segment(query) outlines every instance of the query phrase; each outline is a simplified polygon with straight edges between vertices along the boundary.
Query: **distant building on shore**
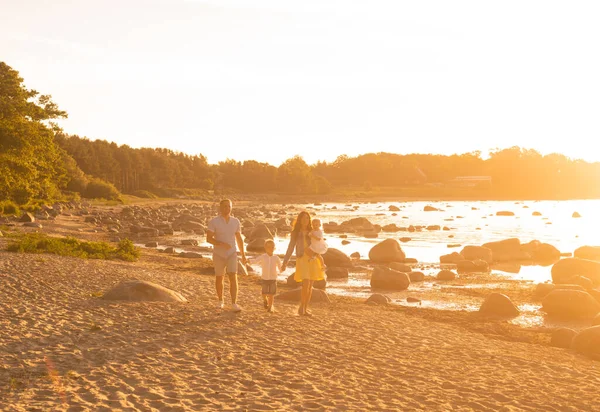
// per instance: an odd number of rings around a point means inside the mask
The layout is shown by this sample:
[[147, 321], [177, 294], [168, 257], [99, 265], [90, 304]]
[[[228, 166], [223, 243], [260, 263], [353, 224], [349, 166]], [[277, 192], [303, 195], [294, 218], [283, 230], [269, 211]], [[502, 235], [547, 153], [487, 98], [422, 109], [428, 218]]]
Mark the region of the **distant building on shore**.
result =
[[492, 184], [492, 180], [491, 176], [458, 176], [453, 179], [448, 181], [446, 185], [454, 187], [475, 188], [491, 188]]

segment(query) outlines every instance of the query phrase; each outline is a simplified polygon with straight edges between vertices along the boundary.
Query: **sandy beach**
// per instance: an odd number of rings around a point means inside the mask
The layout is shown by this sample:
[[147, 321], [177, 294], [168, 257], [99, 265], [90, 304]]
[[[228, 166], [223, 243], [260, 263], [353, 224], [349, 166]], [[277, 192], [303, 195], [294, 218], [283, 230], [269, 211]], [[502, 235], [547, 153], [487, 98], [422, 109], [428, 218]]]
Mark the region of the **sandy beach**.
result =
[[[211, 264], [209, 259], [189, 261], [155, 252], [145, 252], [139, 262], [128, 263], [0, 252], [0, 325], [0, 409], [9, 411], [146, 410], [419, 410], [599, 410], [596, 394], [600, 378], [600, 363], [567, 350], [550, 347], [543, 339], [513, 335], [502, 322], [472, 324], [459, 313], [437, 317], [430, 311], [412, 311], [406, 308], [365, 305], [357, 300], [331, 296], [332, 304], [313, 305], [313, 318], [295, 316], [296, 304], [276, 302], [277, 312], [266, 314], [259, 299], [260, 288], [256, 276], [241, 277], [240, 300], [244, 312], [216, 311], [212, 276], [198, 273]], [[189, 303], [133, 302], [107, 302], [98, 297], [121, 279], [147, 279], [181, 292]]]

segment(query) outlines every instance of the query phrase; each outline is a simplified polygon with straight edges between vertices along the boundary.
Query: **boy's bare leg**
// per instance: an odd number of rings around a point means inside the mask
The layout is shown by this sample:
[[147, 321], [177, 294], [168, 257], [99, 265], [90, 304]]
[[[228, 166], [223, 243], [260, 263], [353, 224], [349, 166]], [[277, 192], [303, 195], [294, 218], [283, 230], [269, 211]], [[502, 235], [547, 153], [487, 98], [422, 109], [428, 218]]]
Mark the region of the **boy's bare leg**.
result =
[[267, 309], [269, 308], [268, 299], [269, 295], [262, 294], [264, 308]]
[[267, 299], [268, 309], [269, 312], [273, 312], [274, 310], [273, 305], [274, 299], [274, 295], [267, 295]]

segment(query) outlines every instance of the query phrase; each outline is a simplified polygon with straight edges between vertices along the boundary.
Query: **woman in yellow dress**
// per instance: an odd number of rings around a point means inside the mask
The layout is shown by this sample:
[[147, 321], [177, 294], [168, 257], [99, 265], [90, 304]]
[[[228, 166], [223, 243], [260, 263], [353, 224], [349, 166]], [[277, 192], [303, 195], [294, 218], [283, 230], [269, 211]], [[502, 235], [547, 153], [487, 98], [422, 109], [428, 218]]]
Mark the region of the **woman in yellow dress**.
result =
[[295, 248], [296, 256], [296, 270], [294, 278], [297, 282], [302, 282], [301, 299], [298, 311], [298, 315], [312, 316], [311, 312], [307, 310], [308, 304], [311, 300], [313, 283], [315, 281], [324, 279], [324, 271], [319, 259], [310, 259], [310, 256], [304, 251], [308, 249], [310, 242], [309, 234], [312, 229], [311, 224], [312, 221], [309, 212], [303, 211], [299, 214], [293, 226], [288, 247], [282, 264], [281, 271], [284, 271]]

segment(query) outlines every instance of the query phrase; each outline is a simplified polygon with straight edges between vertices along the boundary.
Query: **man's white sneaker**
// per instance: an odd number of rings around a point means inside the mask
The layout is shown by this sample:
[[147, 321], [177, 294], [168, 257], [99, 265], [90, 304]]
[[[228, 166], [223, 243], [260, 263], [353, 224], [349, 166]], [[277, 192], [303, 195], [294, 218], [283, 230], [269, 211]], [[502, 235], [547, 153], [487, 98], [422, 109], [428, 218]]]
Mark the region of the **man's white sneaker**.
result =
[[225, 305], [224, 306], [224, 301], [219, 301], [217, 305], [217, 309], [223, 309]]
[[241, 312], [242, 310], [242, 309], [237, 303], [233, 303], [231, 307], [233, 312]]

